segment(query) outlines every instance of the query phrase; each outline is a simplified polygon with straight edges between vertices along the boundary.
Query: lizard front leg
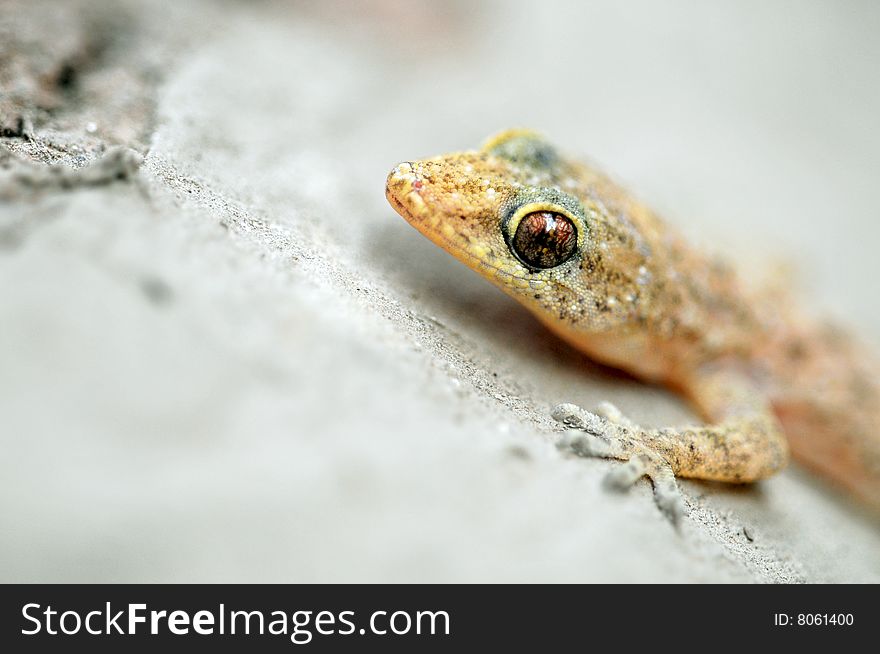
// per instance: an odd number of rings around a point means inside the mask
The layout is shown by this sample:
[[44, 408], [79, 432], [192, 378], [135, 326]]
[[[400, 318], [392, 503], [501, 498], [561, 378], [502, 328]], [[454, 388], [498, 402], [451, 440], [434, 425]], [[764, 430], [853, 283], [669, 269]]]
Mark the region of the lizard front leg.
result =
[[788, 447], [779, 425], [768, 404], [744, 377], [731, 370], [714, 366], [702, 369], [683, 385], [697, 407], [712, 423], [707, 425], [660, 429], [642, 428], [628, 420], [613, 405], [603, 404], [596, 415], [571, 404], [561, 404], [554, 409], [553, 417], [571, 429], [557, 443], [560, 448], [578, 455], [618, 459], [627, 462], [609, 473], [606, 481], [611, 487], [626, 488], [645, 475], [651, 479], [658, 506], [676, 525], [683, 514], [683, 502], [675, 481], [675, 476], [738, 483], [751, 482], [768, 477], [784, 467], [788, 459]]
[[647, 433], [623, 416], [615, 406], [603, 402], [595, 415], [572, 404], [561, 404], [554, 408], [552, 416], [570, 429], [556, 442], [559, 448], [579, 456], [617, 459], [626, 462], [608, 472], [605, 478], [606, 486], [618, 490], [625, 490], [645, 475], [651, 480], [654, 490], [655, 501], [663, 513], [677, 526], [684, 513], [684, 504], [675, 479], [675, 472], [670, 463], [648, 445], [643, 435]]

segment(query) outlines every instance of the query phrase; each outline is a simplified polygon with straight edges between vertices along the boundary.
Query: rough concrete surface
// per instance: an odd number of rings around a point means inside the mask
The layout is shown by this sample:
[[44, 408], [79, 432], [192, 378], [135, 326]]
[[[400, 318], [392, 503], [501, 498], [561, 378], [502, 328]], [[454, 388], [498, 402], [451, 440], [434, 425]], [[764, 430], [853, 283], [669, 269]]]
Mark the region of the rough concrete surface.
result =
[[567, 151], [598, 161], [699, 242], [757, 269], [788, 260], [805, 301], [846, 321], [868, 340], [880, 341], [880, 306], [876, 299], [880, 156], [879, 9], [871, 3], [614, 3], [22, 2], [6, 0], [0, 26], [0, 436], [2, 440], [0, 579], [5, 581], [567, 581], [880, 582], [880, 532], [877, 521], [796, 467], [753, 488], [683, 482], [689, 516], [678, 534], [655, 507], [646, 481], [622, 496], [601, 488], [608, 462], [566, 458], [556, 451], [549, 408], [563, 400], [589, 407], [609, 399], [638, 421], [661, 426], [691, 419], [688, 408], [669, 393], [598, 367], [548, 334], [525, 311], [423, 239], [395, 215], [382, 196], [385, 173], [400, 160], [474, 146], [498, 129], [525, 124], [544, 131]]

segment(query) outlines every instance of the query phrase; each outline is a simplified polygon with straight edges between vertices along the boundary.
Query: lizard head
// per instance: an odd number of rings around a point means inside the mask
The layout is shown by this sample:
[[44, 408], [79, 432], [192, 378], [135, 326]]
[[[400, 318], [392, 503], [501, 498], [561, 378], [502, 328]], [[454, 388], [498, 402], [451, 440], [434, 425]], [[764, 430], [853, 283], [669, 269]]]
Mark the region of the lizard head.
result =
[[389, 174], [385, 193], [391, 205], [421, 233], [531, 309], [541, 319], [564, 332], [567, 326], [576, 326], [578, 331], [601, 330], [602, 313], [596, 307], [605, 300], [605, 288], [596, 288], [591, 279], [601, 254], [595, 246], [597, 234], [604, 238], [608, 222], [603, 206], [589, 200], [582, 190], [583, 178], [572, 165], [561, 158], [553, 147], [533, 132], [512, 129], [491, 139], [478, 151], [455, 153], [419, 161], [401, 163]]

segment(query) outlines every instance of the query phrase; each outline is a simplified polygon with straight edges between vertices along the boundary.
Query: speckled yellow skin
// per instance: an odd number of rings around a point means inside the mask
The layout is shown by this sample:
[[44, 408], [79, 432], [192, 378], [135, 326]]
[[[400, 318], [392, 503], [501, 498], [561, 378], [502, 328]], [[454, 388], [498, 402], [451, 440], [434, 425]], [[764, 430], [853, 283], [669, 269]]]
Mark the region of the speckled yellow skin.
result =
[[[604, 175], [587, 166], [566, 159], [536, 134], [515, 129], [492, 138], [482, 149], [400, 164], [388, 176], [386, 194], [393, 207], [423, 234], [522, 303], [554, 332], [596, 359], [650, 381], [665, 383], [686, 394], [711, 425], [677, 430], [644, 430], [624, 420], [607, 427], [603, 439], [625, 444], [606, 455], [628, 460], [639, 447], [660, 454], [676, 475], [730, 481], [750, 481], [766, 477], [786, 465], [789, 441], [795, 456], [880, 507], [880, 396], [875, 369], [866, 363], [860, 350], [838, 332], [802, 319], [779, 292], [756, 292], [745, 287], [729, 265], [691, 249], [669, 226]], [[508, 246], [520, 217], [538, 209], [563, 213], [578, 227], [577, 251], [569, 261], [548, 270], [530, 270]]]

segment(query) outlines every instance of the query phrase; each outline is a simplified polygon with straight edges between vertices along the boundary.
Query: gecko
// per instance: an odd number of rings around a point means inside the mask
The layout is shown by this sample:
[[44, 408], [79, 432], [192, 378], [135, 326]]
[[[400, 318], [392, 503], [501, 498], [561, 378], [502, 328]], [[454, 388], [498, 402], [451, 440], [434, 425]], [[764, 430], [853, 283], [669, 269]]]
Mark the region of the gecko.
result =
[[597, 168], [566, 157], [538, 133], [520, 129], [504, 131], [478, 149], [398, 164], [387, 177], [386, 196], [392, 207], [423, 235], [521, 303], [554, 333], [593, 359], [650, 383], [661, 384], [686, 397], [704, 423], [672, 428], [642, 428], [607, 402], [590, 412], [572, 404], [559, 404], [551, 413], [566, 428], [556, 445], [574, 455], [619, 460], [605, 478], [612, 487], [626, 489], [645, 476], [652, 482], [656, 504], [677, 525], [686, 511], [676, 477], [746, 484], [764, 479], [783, 469], [791, 457], [876, 508], [880, 508], [880, 386], [877, 363], [855, 337], [803, 310], [783, 284], [749, 285], [732, 263], [691, 246], [675, 229]]

